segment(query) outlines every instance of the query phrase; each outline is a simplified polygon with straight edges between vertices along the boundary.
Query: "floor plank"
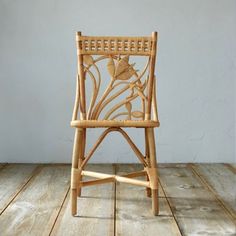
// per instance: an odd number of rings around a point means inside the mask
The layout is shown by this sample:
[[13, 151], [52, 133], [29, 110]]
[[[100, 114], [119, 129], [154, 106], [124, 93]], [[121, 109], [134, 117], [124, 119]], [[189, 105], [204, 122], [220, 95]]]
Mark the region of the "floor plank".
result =
[[[52, 235], [115, 235], [156, 235], [182, 235], [197, 235], [235, 235], [235, 226], [226, 208], [235, 213], [234, 195], [233, 190], [235, 173], [228, 165], [220, 164], [201, 164], [192, 166], [193, 170], [186, 164], [173, 165], [168, 163], [159, 167], [160, 179], [165, 192], [160, 191], [160, 216], [156, 217], [152, 216], [151, 207], [151, 199], [146, 197], [144, 188], [132, 185], [117, 183], [115, 192], [115, 184], [108, 184], [83, 188], [82, 197], [78, 199], [79, 213], [77, 217], [71, 217], [70, 210], [70, 199], [68, 194], [70, 178], [70, 165], [48, 165], [38, 168], [34, 165], [9, 164], [0, 169], [0, 209], [7, 207], [0, 217], [0, 235], [6, 236], [23, 235], [48, 235], [52, 230]], [[117, 175], [142, 169], [141, 165], [118, 165]], [[115, 173], [111, 165], [90, 165], [87, 169], [109, 173]], [[226, 206], [223, 207], [221, 201], [217, 200], [216, 194]], [[166, 195], [171, 208], [167, 204]]]
[[231, 166], [236, 169], [236, 163], [232, 163]]
[[38, 165], [28, 164], [9, 164], [4, 167], [0, 172], [0, 187], [1, 185], [0, 192], [0, 215], [1, 215], [3, 211], [7, 206], [13, 199], [22, 188], [29, 180], [33, 174], [37, 166]]
[[191, 170], [190, 168], [161, 168], [159, 172], [162, 185], [168, 199], [170, 203], [172, 209], [181, 231], [182, 235], [214, 235], [218, 236], [227, 235], [235, 235], [235, 226], [232, 220], [222, 207], [213, 194], [205, 187]]
[[[82, 190], [82, 196], [78, 200], [78, 217], [72, 217], [71, 214], [70, 194], [68, 194], [66, 201], [64, 205], [53, 230], [51, 235], [68, 235], [66, 236], [75, 235], [84, 235], [95, 236], [99, 235], [106, 236], [114, 236], [114, 183], [110, 183], [106, 184], [85, 187]], [[90, 165], [86, 169], [98, 172], [102, 172], [110, 174], [114, 174], [114, 169], [112, 165], [106, 165]]]
[[228, 167], [229, 171], [230, 169], [235, 175], [236, 173], [236, 164], [230, 163], [232, 164], [226, 163], [227, 164], [223, 164]]
[[159, 163], [158, 166], [158, 168], [171, 168], [175, 167], [178, 168], [176, 167], [183, 168], [188, 166], [188, 164], [184, 163]]
[[41, 170], [24, 188], [17, 196], [14, 200], [3, 213], [0, 218], [0, 223], [1, 235], [7, 236], [31, 235], [37, 236], [48, 235], [51, 229], [60, 208], [62, 202], [69, 187], [70, 175], [70, 170], [69, 166], [61, 165], [54, 166], [44, 166]]
[[191, 166], [193, 167], [193, 168], [206, 183], [216, 195], [222, 202], [227, 209], [232, 215], [236, 220], [236, 184], [236, 176], [226, 165], [222, 164], [195, 164]]
[[0, 163], [0, 169], [1, 169], [5, 166], [7, 165], [3, 163]]
[[[146, 197], [146, 192], [144, 188], [137, 186], [120, 183], [116, 183], [116, 235], [120, 236], [125, 235], [127, 236], [132, 235], [138, 236], [145, 235], [163, 235], [168, 236], [177, 235], [181, 235], [179, 231], [167, 202], [164, 197], [159, 197], [160, 209], [160, 216], [153, 216], [151, 209], [151, 198]], [[118, 165], [116, 169], [119, 175], [135, 171], [140, 170], [140, 166], [134, 165]]]

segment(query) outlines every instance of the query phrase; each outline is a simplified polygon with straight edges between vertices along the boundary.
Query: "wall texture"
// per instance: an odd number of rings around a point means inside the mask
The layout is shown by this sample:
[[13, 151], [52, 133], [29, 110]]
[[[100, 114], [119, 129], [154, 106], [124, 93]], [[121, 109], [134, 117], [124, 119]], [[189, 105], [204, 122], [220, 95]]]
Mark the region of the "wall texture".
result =
[[[156, 133], [157, 139], [157, 154], [160, 162], [235, 162], [235, 120], [236, 32], [236, 0], [159, 0], [137, 1], [126, 0], [114, 1], [108, 0], [94, 1], [88, 0], [84, 1], [46, 0], [37, 1], [27, 0], [0, 0], [0, 158], [0, 162], [71, 162], [73, 131], [69, 126], [73, 106], [76, 68], [75, 32], [79, 30], [89, 35], [148, 35], [156, 29], [159, 33], [159, 52], [156, 72], [158, 79], [158, 98], [161, 126]], [[136, 161], [128, 146], [119, 134], [114, 134], [111, 139], [107, 139], [97, 152], [93, 162], [132, 162]], [[135, 139], [138, 146], [143, 147], [143, 141], [140, 130], [132, 130], [131, 134]], [[97, 129], [95, 135], [89, 132], [89, 147], [100, 133]]]

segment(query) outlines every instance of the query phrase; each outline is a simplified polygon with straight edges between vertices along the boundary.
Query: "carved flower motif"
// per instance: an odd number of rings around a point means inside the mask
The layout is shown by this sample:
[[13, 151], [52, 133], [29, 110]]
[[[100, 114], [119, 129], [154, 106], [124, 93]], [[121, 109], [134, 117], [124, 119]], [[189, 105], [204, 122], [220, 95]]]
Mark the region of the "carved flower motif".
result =
[[116, 66], [113, 58], [110, 58], [108, 62], [107, 67], [109, 73], [111, 77], [117, 80], [127, 80], [131, 78], [136, 72], [136, 70], [132, 67], [136, 64], [129, 64], [129, 56], [125, 56], [119, 60]]

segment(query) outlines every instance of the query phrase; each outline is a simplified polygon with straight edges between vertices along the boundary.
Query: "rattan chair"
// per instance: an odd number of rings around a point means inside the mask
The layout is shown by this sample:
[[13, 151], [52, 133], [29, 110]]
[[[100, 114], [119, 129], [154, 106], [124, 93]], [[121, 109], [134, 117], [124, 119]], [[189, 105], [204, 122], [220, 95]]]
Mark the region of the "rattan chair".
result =
[[[77, 32], [76, 40], [77, 44], [78, 68], [76, 95], [74, 108], [71, 126], [75, 128], [75, 134], [72, 161], [71, 182], [71, 193], [72, 215], [77, 215], [77, 196], [81, 196], [81, 187], [100, 184], [117, 181], [146, 187], [147, 192], [147, 196], [152, 197], [152, 209], [154, 215], [158, 215], [159, 210], [158, 203], [158, 184], [156, 156], [154, 132], [154, 128], [159, 126], [156, 97], [156, 84], [154, 71], [156, 56], [157, 32], [153, 32], [151, 36], [147, 37], [107, 37], [83, 36], [81, 32]], [[141, 171], [135, 172], [122, 176], [108, 174], [89, 171], [85, 170], [86, 165], [99, 145], [103, 140], [107, 134], [114, 131], [118, 131], [125, 138], [145, 168]], [[123, 128], [129, 128], [143, 128], [145, 140], [145, 154], [142, 154]], [[90, 151], [85, 156], [86, 132], [86, 128], [106, 128]], [[135, 63], [130, 62], [138, 57], [142, 60], [146, 60], [142, 70], [138, 71]], [[94, 177], [95, 179], [83, 181], [81, 176], [87, 176]], [[140, 176], [146, 176], [146, 180], [134, 179]], [[91, 84], [93, 89], [87, 90], [87, 82]], [[104, 88], [101, 92], [101, 83], [108, 83]]]

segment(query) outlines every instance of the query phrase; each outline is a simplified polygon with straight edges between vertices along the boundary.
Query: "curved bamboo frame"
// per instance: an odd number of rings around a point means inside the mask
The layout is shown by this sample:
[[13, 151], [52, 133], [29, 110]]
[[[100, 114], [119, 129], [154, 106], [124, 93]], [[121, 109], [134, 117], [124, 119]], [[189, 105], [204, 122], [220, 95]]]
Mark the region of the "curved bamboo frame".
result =
[[[77, 32], [78, 71], [75, 102], [72, 118], [71, 125], [76, 128], [72, 160], [71, 183], [71, 193], [72, 215], [77, 214], [77, 196], [81, 196], [81, 188], [83, 187], [117, 181], [136, 185], [146, 187], [147, 191], [147, 196], [152, 198], [152, 206], [153, 214], [157, 215], [159, 211], [158, 206], [158, 186], [156, 156], [154, 128], [159, 126], [156, 96], [156, 79], [154, 75], [156, 52], [157, 33], [153, 32], [151, 37], [98, 37], [82, 36], [81, 32]], [[119, 132], [126, 140], [135, 154], [144, 167], [143, 171], [136, 172], [121, 176], [104, 174], [85, 170], [86, 166], [98, 147], [109, 133], [114, 131]], [[145, 129], [145, 154], [144, 156], [122, 127], [133, 127]], [[107, 128], [100, 136], [89, 152], [85, 156], [86, 142], [86, 128], [105, 127]], [[111, 78], [103, 94], [98, 98], [101, 82], [102, 84], [101, 74], [97, 64], [102, 60], [107, 60], [107, 70]], [[135, 68], [135, 64], [129, 64], [129, 58], [130, 55], [146, 56], [148, 59], [144, 69], [139, 73]], [[86, 109], [86, 98], [85, 83], [86, 75], [91, 79], [93, 88], [91, 97], [88, 109]], [[100, 121], [99, 119], [105, 108], [128, 91], [130, 91], [126, 97], [106, 111], [104, 118]], [[141, 110], [133, 110], [132, 101], [139, 98], [141, 102]], [[82, 176], [88, 176], [96, 178], [95, 180], [83, 181]], [[133, 178], [146, 175], [146, 181], [138, 180]], [[149, 71], [147, 78], [143, 79], [147, 71]], [[123, 116], [125, 120], [115, 120]], [[123, 107], [126, 111], [118, 111]], [[98, 54], [98, 58], [91, 57]], [[78, 113], [81, 114], [78, 120]], [[132, 120], [134, 118], [139, 120]]]
[[89, 153], [83, 162], [82, 161], [81, 168], [83, 168], [85, 166], [96, 150], [101, 143], [104, 139], [108, 133], [115, 131], [116, 131], [122, 134], [123, 136], [129, 144], [134, 152], [137, 156], [143, 165], [146, 167], [147, 165], [145, 158], [142, 153], [141, 153], [137, 147], [133, 142], [125, 131], [120, 128], [109, 128], [105, 130], [99, 138], [92, 149], [91, 149]]
[[[129, 89], [131, 94], [108, 110], [102, 120], [108, 120], [110, 117], [117, 118], [117, 114], [112, 114], [122, 107], [127, 108], [127, 103], [131, 104], [131, 109], [125, 111], [128, 112], [126, 120], [130, 120], [133, 118], [137, 118], [142, 120], [146, 119], [148, 113], [146, 109], [151, 101], [151, 95], [149, 91], [145, 91], [153, 79], [153, 75], [149, 74], [146, 80], [142, 84], [141, 80], [152, 64], [152, 54], [148, 55], [148, 59], [143, 69], [139, 75], [134, 68], [135, 64], [131, 64], [128, 62], [129, 58], [129, 54], [123, 57], [114, 55], [106, 56], [101, 56], [95, 59], [90, 55], [86, 55], [78, 54], [78, 64], [80, 79], [77, 81], [80, 91], [76, 93], [76, 99], [74, 109], [74, 114], [72, 118], [72, 121], [76, 120], [80, 104], [80, 120], [98, 120], [101, 113], [111, 102], [120, 97]], [[108, 60], [107, 68], [111, 78], [110, 82], [99, 100], [97, 101], [101, 83], [101, 74], [97, 65], [101, 60]], [[86, 111], [85, 80], [87, 74], [92, 82], [93, 89], [89, 107], [87, 113]], [[142, 110], [137, 112], [142, 112], [142, 116], [135, 117], [133, 115], [131, 102], [137, 98], [141, 98], [141, 104]], [[91, 67], [94, 67], [97, 74], [97, 78], [91, 70]], [[109, 95], [115, 90], [117, 90], [113, 95]]]

